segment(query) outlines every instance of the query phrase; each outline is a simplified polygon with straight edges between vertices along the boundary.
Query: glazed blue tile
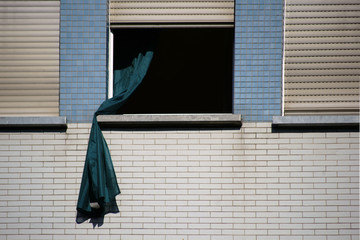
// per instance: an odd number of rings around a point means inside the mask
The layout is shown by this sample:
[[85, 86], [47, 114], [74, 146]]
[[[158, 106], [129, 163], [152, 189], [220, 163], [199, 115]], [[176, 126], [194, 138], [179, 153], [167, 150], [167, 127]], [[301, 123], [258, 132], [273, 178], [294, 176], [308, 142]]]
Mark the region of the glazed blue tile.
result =
[[[106, 97], [107, 71], [107, 40], [108, 12], [108, 0], [62, 0], [60, 4], [61, 11], [60, 36], [60, 112], [61, 116], [66, 116], [69, 122], [91, 122], [94, 112]], [[99, 100], [94, 101], [95, 98]]]
[[237, 0], [235, 8], [235, 24], [234, 89], [234, 113], [240, 113], [245, 121], [272, 121], [272, 116], [281, 114], [282, 60], [282, 13], [283, 4], [282, 0]]

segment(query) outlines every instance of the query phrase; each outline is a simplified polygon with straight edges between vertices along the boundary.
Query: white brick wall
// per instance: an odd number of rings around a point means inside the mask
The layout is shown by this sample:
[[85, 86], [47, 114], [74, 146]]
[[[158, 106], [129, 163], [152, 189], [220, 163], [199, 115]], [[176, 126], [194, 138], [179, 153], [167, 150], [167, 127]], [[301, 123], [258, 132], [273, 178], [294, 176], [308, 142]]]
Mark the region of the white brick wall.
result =
[[66, 239], [179, 240], [235, 240], [239, 239], [254, 240], [318, 240], [359, 240], [359, 133], [271, 133], [271, 126], [267, 123], [245, 123], [240, 130], [168, 131], [109, 131], [104, 133], [110, 147], [122, 194], [117, 197], [120, 213], [107, 215], [103, 227], [93, 229], [91, 223], [75, 224], [77, 196], [80, 184], [90, 124], [69, 124], [67, 132], [23, 133], [0, 132], [0, 239]]

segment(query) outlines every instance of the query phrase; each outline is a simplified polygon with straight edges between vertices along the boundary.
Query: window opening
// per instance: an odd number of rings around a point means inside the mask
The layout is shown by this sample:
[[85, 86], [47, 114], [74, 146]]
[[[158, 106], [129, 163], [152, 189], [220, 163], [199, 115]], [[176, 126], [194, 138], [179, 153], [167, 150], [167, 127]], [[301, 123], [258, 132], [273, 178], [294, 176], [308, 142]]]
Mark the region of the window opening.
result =
[[134, 49], [142, 51], [144, 39], [154, 42], [154, 55], [146, 76], [142, 82], [119, 112], [120, 114], [191, 113], [232, 113], [233, 51], [233, 43], [234, 35], [233, 28], [128, 28], [126, 29], [113, 29], [114, 40], [113, 65], [114, 70], [120, 69], [130, 63], [134, 56]]

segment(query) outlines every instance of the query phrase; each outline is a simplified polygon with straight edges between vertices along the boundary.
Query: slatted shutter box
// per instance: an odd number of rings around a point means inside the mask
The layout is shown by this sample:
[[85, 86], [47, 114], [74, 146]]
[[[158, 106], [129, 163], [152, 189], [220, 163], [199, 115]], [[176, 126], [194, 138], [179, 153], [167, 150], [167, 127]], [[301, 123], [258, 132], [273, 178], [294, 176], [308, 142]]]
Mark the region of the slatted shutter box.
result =
[[224, 0], [155, 0], [157, 1], [143, 0], [136, 1], [126, 0], [118, 1], [114, 0], [110, 0], [110, 21], [112, 24], [123, 23], [202, 23], [206, 22], [219, 23], [234, 23], [234, 0], [228, 1]]
[[285, 0], [285, 37], [284, 100], [284, 115], [312, 115], [357, 114], [359, 110], [360, 55], [360, 0]]
[[59, 116], [59, 32], [60, 10], [60, 1], [20, 1], [0, 1], [0, 116]]

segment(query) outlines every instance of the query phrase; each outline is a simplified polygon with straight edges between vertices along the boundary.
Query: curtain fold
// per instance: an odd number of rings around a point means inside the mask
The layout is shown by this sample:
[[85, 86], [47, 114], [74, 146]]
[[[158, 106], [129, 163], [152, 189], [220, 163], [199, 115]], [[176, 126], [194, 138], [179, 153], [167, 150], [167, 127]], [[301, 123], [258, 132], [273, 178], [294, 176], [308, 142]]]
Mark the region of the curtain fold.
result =
[[102, 217], [108, 213], [115, 213], [119, 212], [115, 198], [120, 192], [110, 153], [108, 146], [97, 121], [97, 115], [103, 115], [116, 114], [117, 112], [141, 82], [145, 76], [150, 64], [153, 54], [151, 50], [137, 55], [133, 60], [130, 66], [123, 69], [114, 71], [114, 97], [103, 102], [94, 115], [88, 145], [77, 205], [77, 213], [76, 222], [81, 223], [90, 218]]

